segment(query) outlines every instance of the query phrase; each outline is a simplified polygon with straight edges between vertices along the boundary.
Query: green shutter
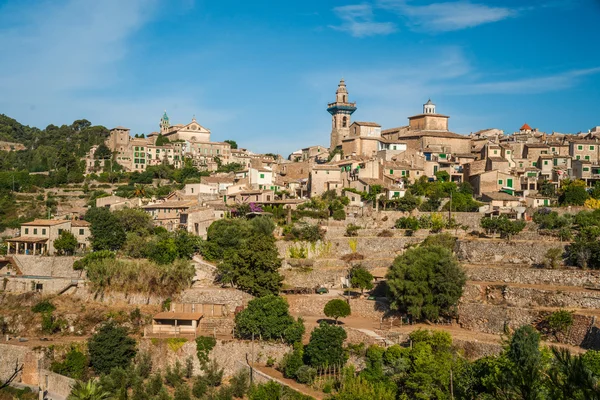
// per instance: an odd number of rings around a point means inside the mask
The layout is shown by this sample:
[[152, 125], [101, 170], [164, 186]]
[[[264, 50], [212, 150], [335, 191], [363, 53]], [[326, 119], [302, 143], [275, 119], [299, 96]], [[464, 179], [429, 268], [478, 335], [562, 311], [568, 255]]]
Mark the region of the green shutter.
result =
[[509, 178], [508, 180], [507, 178], [507, 186], [511, 188], [513, 187], [513, 179]]
[[390, 169], [389, 171], [390, 175], [393, 175], [393, 169]]

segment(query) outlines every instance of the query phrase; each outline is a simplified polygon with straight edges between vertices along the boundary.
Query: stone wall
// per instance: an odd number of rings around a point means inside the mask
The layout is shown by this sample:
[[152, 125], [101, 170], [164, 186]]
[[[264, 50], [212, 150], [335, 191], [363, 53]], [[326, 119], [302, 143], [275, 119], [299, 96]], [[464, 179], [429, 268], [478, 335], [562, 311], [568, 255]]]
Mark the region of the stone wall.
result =
[[76, 381], [73, 379], [47, 370], [41, 369], [40, 373], [42, 380], [41, 384], [43, 388], [53, 395], [57, 395], [65, 398], [69, 396], [72, 388]]
[[505, 305], [511, 307], [544, 307], [567, 308], [600, 308], [600, 293], [596, 293], [589, 291], [571, 291], [549, 290], [534, 288], [526, 288], [503, 285], [492, 285], [469, 283], [465, 286], [463, 295], [461, 299], [464, 302], [471, 302], [484, 303], [496, 305]]
[[560, 242], [534, 241], [522, 241], [514, 240], [510, 242], [503, 240], [458, 240], [455, 249], [458, 259], [465, 263], [490, 265], [488, 264], [542, 264], [547, 251], [552, 248], [560, 248], [564, 249], [566, 245]]
[[[269, 357], [279, 361], [287, 352], [291, 351], [291, 346], [278, 343], [261, 342], [257, 339], [253, 344], [251, 341], [229, 340], [217, 340], [217, 344], [210, 353], [209, 357], [217, 361], [219, 367], [224, 369], [224, 376], [231, 376], [236, 373], [239, 368], [239, 363], [246, 363], [246, 356], [251, 361], [258, 363], [265, 363]], [[170, 349], [164, 340], [150, 339], [142, 339], [140, 343], [140, 350], [149, 352], [151, 356], [154, 370], [164, 369], [169, 365], [173, 366], [178, 361], [184, 366], [187, 358], [191, 358], [194, 366], [194, 374], [200, 374], [200, 364], [196, 355], [196, 346], [195, 341], [189, 341], [175, 352]]]
[[[16, 364], [20, 365], [25, 364], [27, 355], [32, 352], [27, 348], [28, 347], [1, 343], [0, 346], [0, 381], [4, 381], [10, 377], [14, 371], [15, 365]], [[20, 382], [23, 374], [20, 373], [15, 382]], [[23, 372], [26, 374], [30, 373], [30, 369], [28, 365], [28, 370]]]
[[470, 330], [495, 334], [501, 334], [505, 333], [507, 329], [514, 330], [524, 325], [529, 325], [537, 323], [542, 317], [541, 312], [536, 310], [513, 307], [474, 303], [460, 303], [458, 309], [458, 321], [461, 327]]
[[[323, 310], [327, 302], [338, 297], [324, 295], [320, 296], [311, 295], [313, 296], [292, 295], [287, 297], [290, 304], [290, 313], [302, 315], [323, 315]], [[387, 302], [374, 301], [363, 299], [349, 299], [352, 316], [374, 319], [380, 319], [389, 310], [389, 306]]]
[[571, 268], [567, 269], [546, 269], [530, 268], [508, 267], [464, 266], [468, 279], [472, 281], [516, 283], [519, 284], [542, 285], [570, 286], [587, 287], [600, 287], [600, 271], [583, 270]]

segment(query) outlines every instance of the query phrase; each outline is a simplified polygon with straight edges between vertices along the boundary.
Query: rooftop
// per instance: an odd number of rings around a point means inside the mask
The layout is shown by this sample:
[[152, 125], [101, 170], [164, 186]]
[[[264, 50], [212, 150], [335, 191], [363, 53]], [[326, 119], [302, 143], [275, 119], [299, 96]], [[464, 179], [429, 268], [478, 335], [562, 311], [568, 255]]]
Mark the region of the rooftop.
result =
[[203, 313], [197, 312], [161, 312], [153, 316], [153, 320], [184, 320], [197, 321], [203, 317]]
[[52, 220], [36, 219], [36, 220], [29, 222], [23, 223], [22, 226], [55, 226], [60, 225], [71, 222], [70, 220]]

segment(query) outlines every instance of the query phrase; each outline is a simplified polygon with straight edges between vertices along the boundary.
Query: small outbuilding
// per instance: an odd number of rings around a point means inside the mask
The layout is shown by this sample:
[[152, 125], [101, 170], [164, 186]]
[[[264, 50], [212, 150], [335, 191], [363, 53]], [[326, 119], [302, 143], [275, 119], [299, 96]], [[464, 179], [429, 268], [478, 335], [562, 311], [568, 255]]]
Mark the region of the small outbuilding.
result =
[[198, 333], [200, 321], [203, 317], [203, 313], [197, 312], [180, 312], [166, 311], [154, 315], [152, 325], [152, 333], [155, 334], [176, 335], [183, 334], [194, 334]]

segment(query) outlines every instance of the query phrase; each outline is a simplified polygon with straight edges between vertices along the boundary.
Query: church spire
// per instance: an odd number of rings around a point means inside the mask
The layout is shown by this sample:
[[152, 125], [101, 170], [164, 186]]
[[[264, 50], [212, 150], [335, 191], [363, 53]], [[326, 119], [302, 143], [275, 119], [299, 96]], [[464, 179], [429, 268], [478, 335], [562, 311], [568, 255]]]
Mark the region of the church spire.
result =
[[336, 92], [336, 101], [333, 103], [329, 103], [327, 110], [332, 116], [332, 126], [330, 150], [334, 149], [342, 144], [342, 139], [348, 136], [351, 116], [356, 110], [356, 103], [350, 103], [348, 99], [348, 93], [344, 79], [342, 78], [339, 83]]

